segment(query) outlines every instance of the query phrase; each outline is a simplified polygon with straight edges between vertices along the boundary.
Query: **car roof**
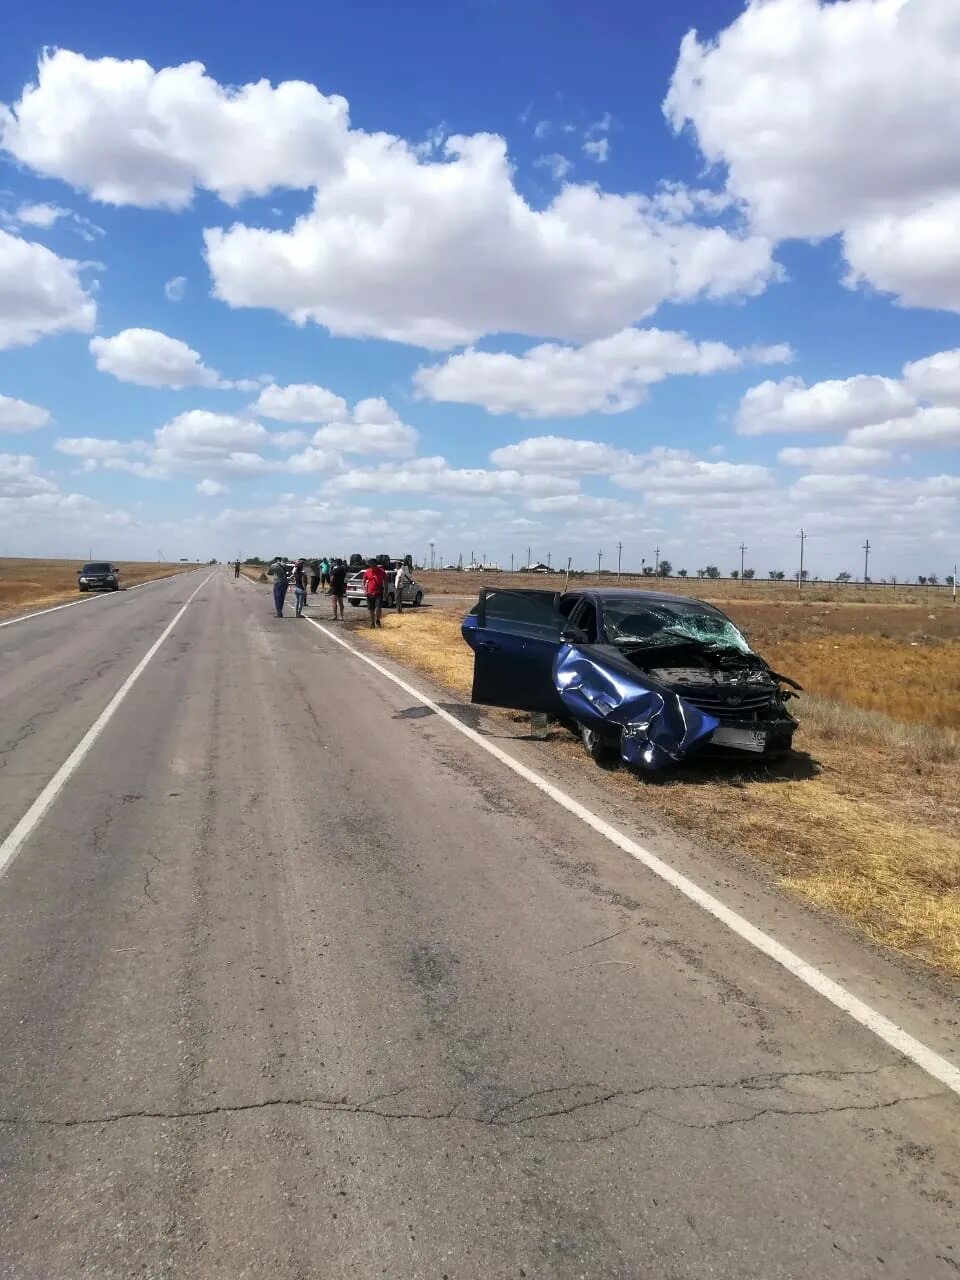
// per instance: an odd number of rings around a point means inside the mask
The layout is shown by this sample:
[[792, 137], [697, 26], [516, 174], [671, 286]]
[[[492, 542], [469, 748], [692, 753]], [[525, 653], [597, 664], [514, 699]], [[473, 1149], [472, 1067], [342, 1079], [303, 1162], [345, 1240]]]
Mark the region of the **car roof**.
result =
[[[662, 602], [692, 604], [708, 604], [698, 598], [670, 592], [661, 592], [635, 588], [576, 588], [565, 591], [562, 595], [587, 597], [600, 603], [615, 599], [627, 599], [641, 603], [658, 603]], [[707, 605], [710, 609], [715, 606]]]

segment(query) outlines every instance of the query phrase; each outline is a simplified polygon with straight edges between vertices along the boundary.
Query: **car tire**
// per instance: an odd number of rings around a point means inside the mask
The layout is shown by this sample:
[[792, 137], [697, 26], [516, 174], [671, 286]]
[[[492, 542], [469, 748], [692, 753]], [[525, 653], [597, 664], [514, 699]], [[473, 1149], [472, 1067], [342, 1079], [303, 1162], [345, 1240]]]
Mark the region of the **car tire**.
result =
[[349, 602], [351, 607], [358, 608], [360, 607], [361, 601], [351, 600]]
[[579, 730], [581, 741], [586, 752], [596, 764], [611, 764], [618, 760], [620, 756], [619, 742], [603, 736], [598, 732], [581, 724]]
[[87, 587], [83, 585], [82, 585], [78, 587], [78, 591], [81, 593], [86, 593], [87, 591]]
[[423, 600], [423, 593], [419, 591], [416, 594], [413, 602], [414, 606], [418, 608], [422, 606]]
[[387, 609], [391, 609], [395, 608], [395, 596], [392, 594], [388, 594], [385, 600], [385, 606]]

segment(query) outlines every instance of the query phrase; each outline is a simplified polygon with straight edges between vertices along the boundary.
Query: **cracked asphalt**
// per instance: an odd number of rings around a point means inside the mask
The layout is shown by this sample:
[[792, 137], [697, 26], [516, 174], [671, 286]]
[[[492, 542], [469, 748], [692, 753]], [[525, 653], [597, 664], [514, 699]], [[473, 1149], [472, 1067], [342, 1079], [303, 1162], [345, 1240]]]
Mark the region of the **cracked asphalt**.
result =
[[[0, 1278], [10, 1280], [275, 1277], [279, 1280], [656, 1278], [953, 1277], [960, 1268], [960, 1103], [937, 1084], [429, 714], [308, 625], [272, 618], [268, 593], [220, 572], [198, 595], [0, 883]], [[0, 839], [10, 830], [200, 579], [191, 577], [0, 631]]]

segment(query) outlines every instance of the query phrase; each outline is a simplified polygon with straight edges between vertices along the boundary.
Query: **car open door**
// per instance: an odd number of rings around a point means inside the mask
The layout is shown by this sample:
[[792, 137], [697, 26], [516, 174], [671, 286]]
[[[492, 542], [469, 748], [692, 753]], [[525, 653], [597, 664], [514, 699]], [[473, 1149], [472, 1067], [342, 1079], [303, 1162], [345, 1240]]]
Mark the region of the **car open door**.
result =
[[564, 708], [552, 678], [554, 659], [564, 641], [563, 634], [568, 622], [559, 611], [559, 593], [539, 590], [507, 590], [484, 588], [474, 612], [477, 622], [473, 643], [475, 653], [472, 701], [479, 704], [558, 715], [563, 714]]

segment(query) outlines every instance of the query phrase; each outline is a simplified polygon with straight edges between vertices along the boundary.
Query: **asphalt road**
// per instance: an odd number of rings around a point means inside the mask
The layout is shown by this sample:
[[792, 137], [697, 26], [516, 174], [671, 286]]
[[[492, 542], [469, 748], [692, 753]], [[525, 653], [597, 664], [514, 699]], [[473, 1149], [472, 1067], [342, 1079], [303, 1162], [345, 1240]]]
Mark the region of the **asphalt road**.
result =
[[[943, 1277], [960, 1274], [960, 1100], [341, 648], [306, 623], [272, 618], [268, 591], [218, 571], [196, 596], [0, 878], [0, 1275], [5, 1280], [268, 1277], [286, 1280], [593, 1278]], [[191, 575], [97, 604], [0, 630], [0, 841], [15, 826], [203, 578]]]

